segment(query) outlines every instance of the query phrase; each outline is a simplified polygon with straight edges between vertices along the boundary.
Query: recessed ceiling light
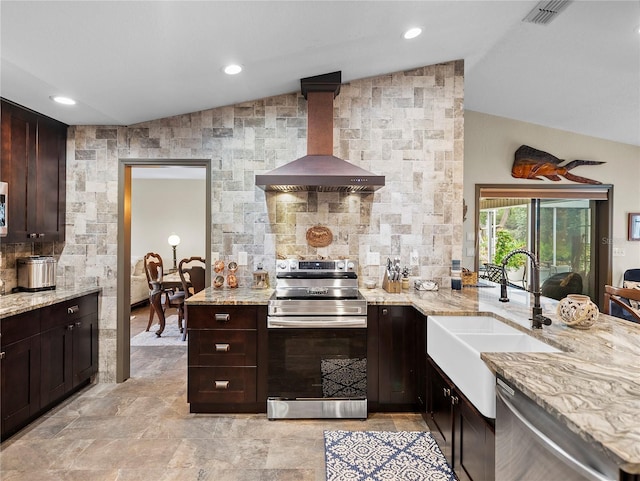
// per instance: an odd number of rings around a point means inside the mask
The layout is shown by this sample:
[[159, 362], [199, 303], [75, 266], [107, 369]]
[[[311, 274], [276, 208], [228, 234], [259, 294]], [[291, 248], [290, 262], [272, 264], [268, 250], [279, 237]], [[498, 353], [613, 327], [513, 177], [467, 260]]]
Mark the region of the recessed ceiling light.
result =
[[240, 65], [232, 64], [233, 65], [229, 65], [224, 68], [224, 72], [229, 75], [234, 75], [239, 73], [242, 71], [242, 67]]
[[61, 104], [68, 105], [75, 105], [76, 101], [70, 98], [62, 96], [53, 96], [49, 97], [54, 101]]
[[422, 29], [418, 27], [417, 27], [407, 30], [402, 36], [406, 39], [412, 39], [418, 36], [422, 33]]

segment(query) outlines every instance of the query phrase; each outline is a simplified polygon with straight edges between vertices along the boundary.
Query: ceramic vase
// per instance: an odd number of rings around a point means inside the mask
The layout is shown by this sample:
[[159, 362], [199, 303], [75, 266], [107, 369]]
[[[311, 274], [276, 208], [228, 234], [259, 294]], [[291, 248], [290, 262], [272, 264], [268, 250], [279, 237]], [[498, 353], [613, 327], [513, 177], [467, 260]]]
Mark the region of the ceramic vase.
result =
[[599, 314], [599, 310], [596, 304], [592, 302], [588, 295], [570, 294], [559, 302], [557, 309], [557, 313], [563, 323], [571, 327], [581, 329], [588, 329], [597, 321]]

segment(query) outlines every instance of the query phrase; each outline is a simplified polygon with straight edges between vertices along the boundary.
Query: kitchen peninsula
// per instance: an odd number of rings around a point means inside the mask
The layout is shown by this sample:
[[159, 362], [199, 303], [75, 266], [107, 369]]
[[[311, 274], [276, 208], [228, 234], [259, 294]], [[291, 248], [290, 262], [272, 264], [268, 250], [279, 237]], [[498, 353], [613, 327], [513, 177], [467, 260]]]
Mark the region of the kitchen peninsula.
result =
[[[640, 326], [601, 314], [595, 326], [587, 330], [573, 329], [562, 324], [555, 313], [558, 301], [542, 297], [543, 314], [553, 319], [553, 325], [531, 332], [529, 320], [532, 300], [527, 292], [509, 290], [510, 303], [498, 302], [499, 288], [465, 288], [459, 291], [444, 289], [437, 291], [404, 291], [399, 294], [391, 294], [381, 289], [364, 289], [360, 291], [367, 300], [370, 312], [378, 306], [391, 308], [395, 306], [412, 308], [418, 319], [426, 320], [426, 315], [469, 315], [486, 313], [563, 351], [559, 353], [483, 353], [482, 358], [491, 370], [519, 389], [566, 427], [606, 455], [631, 476], [624, 479], [636, 479], [640, 472], [640, 425], [637, 421], [640, 410], [640, 353], [637, 347], [640, 341]], [[186, 304], [200, 310], [212, 308], [262, 306], [260, 312], [266, 313], [266, 305], [273, 291], [243, 288], [233, 289], [218, 289], [208, 288], [189, 299]], [[258, 331], [267, 320], [260, 317], [256, 321]]]

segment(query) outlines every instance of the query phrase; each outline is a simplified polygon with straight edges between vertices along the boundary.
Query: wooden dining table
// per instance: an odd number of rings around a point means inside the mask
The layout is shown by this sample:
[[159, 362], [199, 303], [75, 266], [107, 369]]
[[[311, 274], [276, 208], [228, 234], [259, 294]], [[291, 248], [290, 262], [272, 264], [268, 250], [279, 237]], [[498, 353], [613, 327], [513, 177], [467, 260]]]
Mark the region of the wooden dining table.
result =
[[165, 328], [166, 322], [163, 305], [162, 304], [162, 295], [166, 293], [167, 290], [181, 290], [183, 286], [179, 275], [177, 271], [174, 271], [163, 276], [161, 281], [151, 281], [152, 289], [150, 296], [150, 300], [151, 308], [154, 309], [159, 319], [159, 328], [156, 332], [156, 336], [160, 337]]

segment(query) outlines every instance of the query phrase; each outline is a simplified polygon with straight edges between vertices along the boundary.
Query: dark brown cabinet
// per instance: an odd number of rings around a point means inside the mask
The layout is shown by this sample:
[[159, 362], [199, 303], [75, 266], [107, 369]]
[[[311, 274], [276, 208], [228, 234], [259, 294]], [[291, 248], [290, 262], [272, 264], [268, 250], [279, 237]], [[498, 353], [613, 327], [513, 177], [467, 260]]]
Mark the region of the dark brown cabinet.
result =
[[0, 179], [8, 184], [8, 210], [7, 215], [8, 233], [3, 242], [30, 242], [65, 241], [66, 152], [67, 125], [26, 109], [2, 99], [1, 106], [2, 110], [1, 131], [2, 144], [0, 162]]
[[40, 313], [36, 310], [0, 320], [0, 329], [2, 333], [0, 340], [0, 374], [1, 378], [0, 393], [0, 406], [1, 420], [0, 427], [1, 439], [5, 439], [4, 433], [15, 432], [33, 418], [40, 409]]
[[455, 445], [454, 439], [455, 435], [456, 407], [459, 401], [454, 386], [430, 358], [427, 367], [427, 377], [429, 384], [429, 396], [428, 403], [431, 420], [431, 424], [436, 428], [436, 432], [438, 444], [450, 465], [454, 467]]
[[207, 306], [189, 305], [188, 340], [188, 400], [191, 412], [266, 412], [266, 306], [249, 305], [243, 306]]
[[[369, 317], [369, 329], [376, 332], [375, 336], [370, 336], [369, 340], [371, 352], [371, 343], [377, 343], [377, 377], [373, 385], [377, 385], [377, 409], [384, 411], [413, 411], [416, 407], [416, 337], [417, 333], [416, 312], [412, 307], [404, 306], [378, 306], [376, 315]], [[378, 324], [372, 326], [372, 322]]]
[[97, 372], [98, 358], [97, 304], [98, 294], [95, 293], [30, 311], [0, 320], [0, 353], [1, 388], [0, 393], [1, 415], [0, 439], [6, 439], [55, 404], [89, 382], [92, 375]]
[[42, 363], [41, 397], [42, 405], [45, 406], [62, 398], [70, 391], [89, 379], [96, 370], [98, 348], [97, 311], [97, 296], [90, 295], [56, 304], [42, 309], [41, 355]]
[[429, 394], [428, 405], [432, 426], [436, 428], [435, 437], [447, 460], [456, 472], [458, 479], [476, 481], [489, 481], [495, 479], [495, 430], [493, 421], [484, 417], [477, 410], [456, 387], [441, 369], [429, 357], [427, 368], [427, 378], [429, 386]]

